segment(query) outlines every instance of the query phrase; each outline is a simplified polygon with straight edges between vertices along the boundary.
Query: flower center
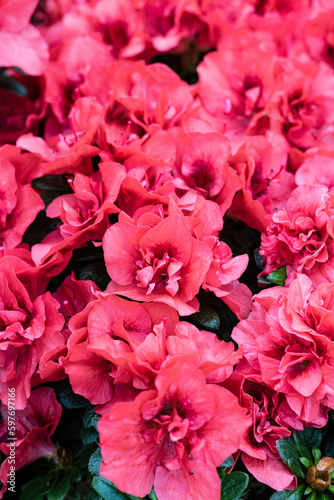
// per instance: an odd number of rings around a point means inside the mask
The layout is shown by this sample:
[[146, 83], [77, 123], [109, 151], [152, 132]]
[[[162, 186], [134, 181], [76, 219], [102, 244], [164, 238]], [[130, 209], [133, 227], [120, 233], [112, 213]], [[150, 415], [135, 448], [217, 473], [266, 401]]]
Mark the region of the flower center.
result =
[[147, 289], [147, 294], [153, 293], [153, 289], [157, 293], [164, 293], [167, 291], [170, 295], [175, 296], [179, 289], [178, 281], [181, 279], [180, 270], [183, 265], [183, 262], [178, 262], [176, 258], [170, 256], [166, 251], [161, 258], [156, 257], [151, 250], [147, 250], [145, 254], [143, 254], [143, 259], [135, 262], [139, 269], [136, 274], [137, 285]]
[[200, 159], [196, 159], [192, 165], [191, 178], [197, 187], [205, 190], [209, 190], [210, 186], [212, 185], [216, 178], [213, 168], [212, 164], [206, 160]]

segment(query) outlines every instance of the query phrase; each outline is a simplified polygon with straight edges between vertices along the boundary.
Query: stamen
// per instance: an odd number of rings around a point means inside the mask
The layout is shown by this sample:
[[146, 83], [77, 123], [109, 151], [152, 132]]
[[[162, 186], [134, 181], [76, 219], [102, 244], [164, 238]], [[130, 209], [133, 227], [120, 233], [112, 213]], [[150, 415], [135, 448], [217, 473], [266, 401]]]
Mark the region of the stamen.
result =
[[63, 303], [64, 307], [68, 313], [68, 316], [66, 317], [70, 318], [72, 315], [72, 313], [69, 307], [69, 302], [66, 300], [64, 300]]
[[163, 342], [162, 348], [163, 352], [166, 352], [167, 346], [166, 348], [167, 332], [167, 317], [163, 317], [162, 320], [163, 324], [162, 339], [162, 344]]
[[152, 187], [152, 190], [154, 190], [157, 186], [158, 183], [161, 179], [164, 173], [162, 170], [160, 170]]
[[78, 142], [78, 138], [75, 131], [72, 118], [69, 114], [68, 118], [68, 122], [69, 120], [70, 127], [77, 142]]
[[131, 124], [132, 124], [131, 120], [128, 120], [126, 130], [125, 128], [125, 132], [120, 134], [122, 137], [120, 144], [121, 146], [125, 146], [124, 145], [129, 136]]

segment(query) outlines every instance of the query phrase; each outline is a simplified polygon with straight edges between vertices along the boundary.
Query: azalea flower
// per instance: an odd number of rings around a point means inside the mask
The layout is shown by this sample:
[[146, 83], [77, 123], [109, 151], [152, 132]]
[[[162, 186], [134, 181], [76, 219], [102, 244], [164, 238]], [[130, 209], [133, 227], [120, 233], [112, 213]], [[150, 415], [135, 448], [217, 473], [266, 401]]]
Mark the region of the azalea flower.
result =
[[279, 439], [292, 435], [288, 425], [282, 418], [280, 408], [282, 401], [282, 397], [273, 390], [259, 383], [246, 379], [240, 371], [236, 370], [231, 376], [226, 383], [226, 387], [238, 396], [240, 404], [247, 409], [252, 419], [252, 425], [245, 434], [240, 445], [242, 452], [241, 457], [249, 472], [260, 482], [268, 485], [275, 490], [289, 490], [296, 488], [296, 478], [283, 461], [276, 448], [276, 443]]
[[[59, 364], [67, 373], [74, 391], [90, 400], [94, 404], [102, 405], [109, 402], [115, 402], [118, 397], [131, 398], [130, 394], [137, 394], [137, 389], [143, 390], [151, 386], [158, 370], [166, 357], [166, 337], [174, 334], [174, 328], [178, 321], [178, 316], [175, 309], [160, 303], [141, 304], [123, 299], [107, 292], [99, 292], [93, 301], [92, 299], [83, 310], [73, 315], [69, 321], [69, 335], [67, 343], [68, 352], [59, 359]], [[86, 373], [86, 377], [82, 378], [82, 373]]]
[[[16, 400], [16, 409], [21, 410], [26, 408], [31, 389], [33, 376], [41, 357], [48, 351], [57, 346], [64, 344], [64, 338], [61, 332], [64, 322], [62, 315], [58, 311], [59, 304], [49, 292], [32, 299], [24, 286], [16, 276], [11, 263], [2, 261], [0, 265], [1, 286], [0, 295], [1, 299], [0, 326], [1, 333], [0, 342], [1, 390], [1, 401], [6, 404], [8, 399], [8, 388], [15, 388]], [[34, 381], [39, 383], [38, 378]]]
[[20, 174], [20, 169], [6, 159], [6, 151], [2, 156], [0, 152], [0, 239], [1, 245], [10, 248], [14, 248], [21, 243], [23, 235], [27, 228], [34, 220], [36, 216], [43, 208], [43, 202], [32, 186], [28, 182], [23, 183], [19, 182]]
[[304, 273], [310, 277], [314, 285], [319, 284], [324, 281], [333, 281], [333, 259], [334, 254], [333, 231], [333, 224], [334, 210], [331, 195], [327, 187], [319, 185], [305, 185], [295, 188], [287, 202], [286, 207], [273, 214], [272, 221], [268, 226], [266, 232], [262, 234], [262, 240], [260, 252], [264, 257], [264, 273], [268, 274], [274, 270], [286, 265], [288, 277], [286, 284], [290, 283], [297, 273]]
[[29, 22], [32, 15], [37, 5], [38, 0], [14, 0], [14, 2], [9, 0], [3, 0], [0, 5], [0, 16], [1, 20], [0, 29], [0, 66], [5, 67], [19, 67], [26, 73], [30, 75], [41, 75], [45, 70], [49, 55], [47, 43], [36, 28]]
[[114, 405], [110, 412], [101, 418], [98, 425], [101, 443], [102, 459], [100, 474], [110, 480], [121, 490], [134, 495], [142, 497], [148, 494], [153, 486], [159, 500], [166, 500], [181, 496], [186, 500], [220, 499], [220, 481], [216, 468], [229, 456], [237, 450], [242, 436], [248, 427], [250, 422], [234, 396], [225, 388], [212, 384], [206, 384], [204, 375], [198, 368], [182, 360], [164, 364], [155, 380], [155, 389], [141, 392], [133, 402], [121, 402]]
[[6, 490], [12, 463], [11, 446], [15, 445], [15, 469], [16, 471], [42, 457], [52, 457], [56, 459], [56, 448], [50, 437], [55, 431], [61, 416], [62, 408], [56, 397], [54, 390], [47, 387], [42, 387], [33, 390], [29, 398], [26, 409], [15, 411], [15, 432], [16, 440], [9, 441], [8, 428], [8, 409], [5, 405], [1, 404], [1, 414], [3, 419], [0, 426], [0, 447], [2, 452], [10, 456], [2, 462], [0, 470], [0, 480], [3, 484], [0, 494], [0, 499]]
[[207, 111], [221, 120], [224, 125], [226, 135], [232, 142], [233, 146], [239, 146], [243, 141], [246, 134], [261, 134], [268, 128], [268, 123], [265, 117], [268, 102], [272, 94], [274, 83], [273, 66], [276, 56], [275, 47], [268, 39], [260, 40], [243, 31], [238, 37], [238, 32], [232, 34], [225, 43], [220, 43], [219, 50], [207, 54], [197, 69], [199, 76], [199, 95], [203, 104]]
[[276, 90], [271, 99], [270, 116], [272, 130], [282, 133], [293, 146], [303, 149], [324, 145], [331, 139], [333, 131], [332, 126], [334, 116], [333, 105], [334, 101], [332, 92], [334, 80], [333, 70], [323, 62], [318, 63], [299, 61], [292, 58], [281, 58], [276, 61], [275, 67], [276, 83]]
[[[331, 312], [326, 313], [326, 309], [320, 309], [318, 305], [326, 303], [331, 310], [330, 294], [326, 294], [323, 285], [311, 296], [312, 282], [307, 276], [299, 274], [289, 287], [275, 287], [261, 292], [254, 297], [254, 307], [248, 319], [241, 321], [233, 331], [232, 337], [244, 350], [245, 361], [240, 362], [240, 370], [248, 379], [257, 381], [285, 396], [286, 402], [295, 415], [309, 425], [322, 427], [326, 423], [328, 409], [334, 408], [334, 378], [333, 374], [334, 358], [334, 345], [330, 334], [321, 324], [322, 315], [328, 322]], [[288, 417], [291, 426], [295, 423]], [[323, 298], [319, 300], [319, 292]], [[308, 305], [308, 299], [312, 305]]]
[[285, 139], [282, 135], [268, 131], [264, 137], [259, 135], [247, 137], [245, 143], [240, 146], [237, 152], [229, 157], [228, 162], [238, 174], [243, 185], [241, 189], [235, 195], [231, 208], [231, 212], [234, 216], [243, 221], [249, 226], [264, 232], [268, 224], [270, 215], [285, 206], [288, 198], [295, 187], [294, 175], [286, 170], [289, 147]]
[[[176, 308], [180, 314], [187, 315], [197, 311], [198, 303], [195, 296], [198, 292], [212, 261], [212, 252], [207, 244], [192, 237], [182, 215], [173, 215], [164, 219], [152, 228], [145, 226], [138, 226], [122, 221], [115, 224], [106, 231], [103, 243], [107, 270], [112, 280], [108, 287], [108, 291], [136, 300], [145, 302], [155, 301], [162, 302]], [[118, 266], [121, 259], [122, 267]]]

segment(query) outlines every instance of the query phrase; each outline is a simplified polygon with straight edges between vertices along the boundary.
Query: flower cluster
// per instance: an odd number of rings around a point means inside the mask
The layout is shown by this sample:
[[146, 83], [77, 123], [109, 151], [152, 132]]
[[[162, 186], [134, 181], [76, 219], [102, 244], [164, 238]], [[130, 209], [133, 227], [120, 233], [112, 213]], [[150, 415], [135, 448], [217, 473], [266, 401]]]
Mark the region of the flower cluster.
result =
[[[17, 469], [43, 456], [58, 456], [51, 438], [62, 413], [53, 388], [67, 378], [73, 391], [88, 400], [101, 417], [98, 425], [102, 458], [100, 474], [126, 493], [143, 498], [153, 488], [159, 500], [179, 499], [191, 500], [220, 499], [220, 479], [216, 470], [231, 454], [240, 455], [247, 469], [259, 480], [277, 490], [294, 488], [297, 480], [279, 456], [276, 441], [306, 427], [323, 427], [334, 404], [334, 27], [331, 2], [317, 0], [281, 1], [141, 0], [5, 0], [0, 3], [0, 317], [1, 410], [5, 421], [9, 390], [15, 390], [19, 429]], [[253, 256], [247, 249], [234, 254], [225, 232], [226, 223], [237, 219], [263, 237], [258, 254], [262, 257], [260, 282], [268, 284], [277, 270], [285, 272], [286, 280], [253, 296], [242, 276]], [[231, 337], [238, 346], [194, 325], [204, 302], [222, 305], [240, 320]], [[1, 450], [8, 455], [6, 428], [1, 424]], [[8, 458], [1, 465], [0, 478], [5, 492]], [[161, 61], [175, 61], [176, 72]]]

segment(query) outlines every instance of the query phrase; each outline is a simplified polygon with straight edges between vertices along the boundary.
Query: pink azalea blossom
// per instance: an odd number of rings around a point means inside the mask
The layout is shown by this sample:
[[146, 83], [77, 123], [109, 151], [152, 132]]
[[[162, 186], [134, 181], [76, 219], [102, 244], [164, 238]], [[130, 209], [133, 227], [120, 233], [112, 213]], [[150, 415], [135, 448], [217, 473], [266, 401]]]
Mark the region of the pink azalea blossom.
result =
[[72, 129], [62, 129], [63, 133], [60, 133], [57, 126], [55, 134], [53, 129], [47, 134], [48, 140], [29, 134], [22, 135], [17, 141], [17, 146], [35, 155], [39, 159], [44, 160], [41, 166], [43, 175], [64, 174], [75, 174], [80, 173], [84, 175], [89, 175], [93, 174], [91, 158], [100, 153], [100, 148], [93, 144], [102, 132], [101, 130], [104, 113], [102, 106], [93, 98], [81, 98], [76, 101], [71, 110], [70, 120]]
[[296, 172], [295, 177], [295, 181], [298, 186], [307, 184], [314, 185], [320, 185], [327, 186], [331, 192], [334, 187], [334, 157], [331, 150], [327, 151], [320, 151], [316, 154], [307, 156]]
[[[232, 333], [233, 339], [244, 348], [244, 355], [247, 362], [241, 362], [240, 370], [247, 378], [264, 384], [285, 397], [287, 404], [300, 419], [313, 426], [322, 426], [326, 424], [328, 408], [334, 408], [334, 379], [333, 375], [334, 347], [330, 334], [322, 335], [323, 329], [316, 324], [321, 320], [315, 303], [312, 309], [307, 304], [312, 288], [312, 281], [306, 276], [299, 274], [288, 288], [276, 287], [263, 291], [254, 297], [254, 307], [248, 319], [241, 321]], [[327, 295], [322, 287], [320, 291], [323, 303]], [[319, 303], [319, 291], [312, 300]], [[327, 311], [323, 310], [324, 317]]]
[[185, 500], [210, 498], [220, 500], [220, 481], [216, 469], [226, 458], [238, 449], [240, 441], [249, 424], [249, 420], [233, 395], [223, 387], [206, 383], [203, 373], [182, 359], [161, 368], [155, 382], [155, 389], [142, 392], [133, 402], [116, 404], [107, 415], [102, 416], [98, 424], [101, 440], [102, 461], [100, 474], [113, 482], [120, 490], [142, 497], [149, 493], [153, 485], [159, 500], [169, 500], [180, 494]]
[[146, 65], [141, 61], [129, 62], [131, 61], [119, 61], [115, 64], [112, 79], [112, 83], [114, 91], [114, 99], [129, 111], [129, 118], [135, 123], [139, 124], [147, 131], [150, 124], [157, 124], [162, 128], [167, 128], [177, 123], [185, 112], [193, 104], [193, 97], [189, 85], [185, 82], [167, 66], [159, 63]]
[[32, 249], [32, 255], [36, 263], [40, 264], [57, 251], [80, 246], [88, 240], [101, 240], [109, 224], [109, 215], [119, 211], [114, 202], [118, 194], [121, 183], [125, 175], [124, 169], [121, 165], [110, 162], [100, 162], [98, 171], [90, 177], [77, 174], [72, 182], [73, 194], [62, 195], [51, 202], [46, 211], [47, 217], [60, 218], [63, 223], [60, 227], [46, 236], [42, 243], [34, 245]]
[[[233, 344], [219, 340], [215, 334], [208, 332], [201, 332], [194, 326], [185, 322], [178, 323], [178, 316], [173, 308], [166, 305], [157, 303], [141, 304], [130, 302], [105, 292], [95, 303], [91, 302], [84, 311], [73, 316], [69, 321], [70, 335], [67, 345], [69, 354], [59, 360], [69, 377], [74, 391], [86, 397], [94, 404], [104, 405], [108, 403], [114, 404], [121, 397], [130, 397], [124, 388], [133, 386], [135, 390], [151, 389], [154, 385], [154, 381], [165, 360], [182, 358], [197, 366], [206, 376], [207, 382], [218, 383], [227, 379], [233, 371], [233, 367], [243, 354], [240, 350], [235, 352]], [[106, 412], [105, 406], [99, 408], [102, 413]], [[82, 379], [82, 373], [87, 375]]]
[[[76, 314], [80, 312], [91, 302], [96, 300], [100, 291], [97, 285], [93, 282], [89, 280], [76, 280], [73, 272], [72, 275], [67, 277], [59, 288], [51, 295], [60, 303], [59, 311], [64, 317], [65, 322], [64, 329], [62, 333], [67, 343], [71, 332], [68, 328], [68, 324], [71, 318]], [[68, 353], [68, 347], [65, 343], [56, 346], [42, 355], [39, 363], [38, 374], [44, 381], [55, 381], [67, 378], [62, 361]]]
[[232, 204], [231, 213], [251, 227], [263, 232], [266, 228], [271, 214], [284, 207], [288, 198], [295, 186], [293, 174], [287, 172], [286, 166], [289, 148], [284, 136], [267, 131], [266, 136], [252, 136], [247, 138], [245, 143], [241, 145], [237, 152], [229, 157], [228, 162], [235, 169], [243, 183], [242, 189], [237, 192]]
[[227, 160], [231, 150], [230, 141], [223, 135], [216, 133], [207, 133], [205, 134], [188, 134], [183, 137], [180, 135], [178, 142], [179, 154], [180, 158], [178, 160], [180, 174], [189, 188], [195, 189], [199, 193], [206, 198], [214, 200], [220, 207], [223, 216], [231, 204], [236, 191], [242, 187], [242, 182], [239, 177], [230, 166]]
[[[106, 293], [95, 302], [91, 301], [83, 311], [73, 316], [69, 322], [70, 336], [67, 343], [68, 351], [67, 356], [60, 359], [60, 363], [68, 375], [74, 391], [84, 396], [94, 404], [102, 405], [114, 399], [114, 393], [119, 389], [119, 398], [126, 384], [133, 386], [137, 389], [145, 389], [151, 384], [156, 372], [157, 368], [166, 359], [166, 335], [174, 331], [174, 327], [178, 319], [175, 310], [161, 303], [157, 308], [154, 304], [142, 304], [131, 302], [111, 294]], [[155, 329], [154, 325], [160, 324], [164, 317], [165, 322], [163, 327]], [[82, 378], [82, 372], [86, 373], [86, 377]]]
[[[156, 301], [165, 303], [177, 309], [180, 314], [187, 315], [197, 311], [198, 303], [195, 296], [203, 282], [212, 260], [212, 252], [207, 244], [192, 237], [182, 216], [174, 215], [164, 219], [154, 227], [138, 226], [124, 222], [119, 222], [108, 229], [104, 237], [103, 245], [107, 270], [112, 280], [109, 286], [108, 291], [136, 300], [147, 302]], [[119, 266], [120, 258], [123, 264]]]
[[34, 220], [36, 216], [43, 208], [44, 204], [40, 197], [29, 183], [22, 184], [17, 181], [15, 166], [0, 153], [0, 240], [2, 245], [9, 248], [15, 248], [22, 240], [23, 235], [27, 228]]
[[0, 354], [1, 376], [1, 401], [7, 405], [8, 395], [8, 388], [15, 388], [16, 398], [16, 407], [19, 411], [25, 408], [30, 394], [32, 379], [41, 357], [48, 351], [56, 346], [64, 344], [64, 338], [61, 332], [64, 322], [62, 315], [58, 313], [59, 304], [48, 292], [32, 300], [24, 286], [15, 275], [11, 263], [2, 261], [0, 265], [1, 283], [1, 307], [0, 316], [1, 320]]
[[265, 266], [263, 273], [267, 274], [282, 266], [287, 266], [288, 280], [286, 284], [290, 283], [297, 273], [304, 273], [309, 276], [315, 285], [325, 281], [333, 281], [333, 260], [334, 256], [333, 231], [333, 223], [334, 211], [332, 203], [332, 199], [327, 187], [318, 185], [305, 185], [295, 188], [287, 202], [286, 207], [273, 214], [272, 221], [268, 226], [266, 232], [262, 234], [262, 242], [260, 252], [264, 257], [263, 262]]
[[283, 16], [289, 13], [294, 12], [298, 12], [309, 8], [309, 0], [298, 0], [294, 1], [290, 0], [266, 0], [258, 2], [254, 2], [253, 0], [248, 0], [248, 2], [254, 4], [254, 10], [256, 14], [262, 16], [267, 14], [278, 13]]
[[195, 326], [185, 322], [179, 322], [175, 327], [175, 334], [169, 336], [167, 340], [167, 350], [170, 356], [175, 356], [188, 357], [191, 362], [201, 369], [206, 376], [207, 383], [220, 383], [227, 379], [233, 373], [233, 366], [242, 358], [242, 349], [235, 350], [232, 342], [226, 343], [220, 340], [214, 333], [198, 330]]
[[1, 412], [3, 420], [0, 427], [1, 451], [10, 457], [2, 461], [0, 472], [0, 480], [3, 484], [0, 494], [0, 499], [6, 490], [7, 484], [12, 462], [11, 445], [15, 444], [15, 469], [16, 471], [42, 457], [52, 457], [56, 460], [56, 448], [50, 437], [54, 432], [57, 426], [61, 416], [62, 409], [60, 404], [57, 400], [53, 389], [46, 387], [34, 389], [29, 398], [26, 409], [15, 411], [15, 432], [16, 440], [11, 442], [8, 438], [8, 409], [5, 405], [1, 405]]
[[212, 114], [220, 118], [225, 127], [225, 133], [234, 145], [239, 146], [243, 141], [246, 133], [261, 133], [268, 128], [265, 110], [269, 99], [272, 94], [274, 79], [272, 69], [276, 56], [273, 44], [263, 43], [249, 35], [247, 38], [235, 36], [230, 38], [226, 44], [221, 44], [218, 51], [207, 54], [197, 68], [199, 75], [199, 95], [205, 108]]
[[252, 293], [246, 285], [237, 281], [246, 269], [249, 261], [248, 255], [245, 254], [233, 257], [232, 252], [228, 245], [217, 238], [211, 236], [204, 239], [213, 251], [213, 259], [209, 270], [204, 281], [203, 286], [204, 290], [213, 292], [217, 297], [221, 298], [236, 315], [239, 319], [243, 319], [247, 317], [251, 309], [252, 297]]
[[70, 256], [71, 256], [69, 252], [62, 254], [61, 252], [57, 252], [46, 262], [40, 266], [36, 266], [32, 258], [31, 253], [27, 244], [22, 244], [13, 249], [4, 248], [0, 249], [0, 262], [10, 263], [13, 267], [14, 272], [16, 276], [24, 286], [28, 292], [32, 300], [43, 294], [46, 290], [49, 284], [50, 278], [57, 275], [64, 270], [68, 263]]
[[312, 19], [305, 25], [302, 35], [308, 51], [313, 60], [317, 62], [323, 61], [332, 66], [334, 62], [333, 53], [334, 44], [333, 31], [334, 26], [333, 19], [333, 10], [326, 10], [323, 12], [319, 13], [319, 15]]
[[245, 379], [239, 371], [235, 371], [225, 384], [234, 394], [238, 396], [240, 404], [247, 409], [252, 419], [252, 425], [244, 436], [240, 448], [242, 451], [241, 457], [248, 470], [260, 482], [268, 485], [272, 488], [279, 491], [293, 489], [296, 487], [296, 478], [285, 464], [277, 451], [276, 444], [279, 439], [290, 436], [291, 433], [286, 423], [282, 421], [279, 409], [280, 405], [280, 396], [273, 390], [261, 384]]
[[0, 87], [1, 108], [0, 129], [0, 144], [11, 143], [15, 143], [19, 136], [25, 133], [30, 132], [38, 133], [38, 129], [42, 120], [45, 116], [47, 108], [47, 104], [45, 100], [45, 84], [42, 76], [33, 76], [23, 73], [15, 68], [9, 68], [5, 70], [4, 75], [8, 82], [13, 81], [14, 86], [20, 86], [20, 91], [13, 92], [11, 89]]
[[334, 113], [333, 108], [334, 99], [333, 90], [334, 75], [332, 69], [326, 64], [322, 62], [318, 64], [309, 62], [302, 62], [288, 58], [282, 58], [277, 60], [275, 67], [276, 83], [277, 89], [271, 100], [271, 109], [269, 113], [272, 130], [284, 134], [291, 145], [304, 149], [326, 144], [332, 138]]
[[37, 0], [2, 0], [0, 4], [0, 66], [5, 67], [20, 67], [26, 74], [35, 76], [43, 74], [49, 57], [48, 47], [46, 42], [35, 27], [29, 23], [31, 17], [37, 5]]

